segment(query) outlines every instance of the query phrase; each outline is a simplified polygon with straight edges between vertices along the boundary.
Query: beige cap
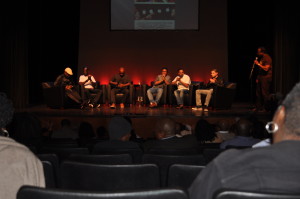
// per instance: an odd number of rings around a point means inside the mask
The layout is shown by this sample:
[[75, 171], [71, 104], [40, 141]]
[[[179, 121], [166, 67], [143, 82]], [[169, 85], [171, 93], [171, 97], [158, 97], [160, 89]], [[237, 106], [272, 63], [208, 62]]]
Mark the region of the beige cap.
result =
[[68, 67], [66, 69], [65, 67], [65, 72], [69, 74], [69, 75], [73, 75], [72, 69]]

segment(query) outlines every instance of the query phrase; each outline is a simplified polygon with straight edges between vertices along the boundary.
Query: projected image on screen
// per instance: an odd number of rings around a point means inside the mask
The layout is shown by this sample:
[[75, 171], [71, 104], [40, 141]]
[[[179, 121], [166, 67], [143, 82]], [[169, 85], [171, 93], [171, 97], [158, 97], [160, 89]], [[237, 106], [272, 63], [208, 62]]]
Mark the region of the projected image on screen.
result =
[[198, 30], [198, 0], [192, 0], [188, 1], [184, 0], [111, 0], [111, 29], [114, 30], [181, 30]]
[[135, 3], [135, 14], [134, 29], [175, 29], [175, 17], [176, 13], [175, 6], [175, 1], [173, 0], [150, 1], [140, 0], [136, 0]]

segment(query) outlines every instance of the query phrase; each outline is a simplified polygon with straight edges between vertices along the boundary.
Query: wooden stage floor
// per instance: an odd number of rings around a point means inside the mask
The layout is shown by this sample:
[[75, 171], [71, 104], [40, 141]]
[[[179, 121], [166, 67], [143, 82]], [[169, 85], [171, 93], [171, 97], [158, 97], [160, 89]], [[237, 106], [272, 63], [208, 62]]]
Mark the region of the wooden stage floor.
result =
[[153, 137], [153, 127], [156, 121], [163, 117], [168, 117], [173, 119], [178, 122], [191, 125], [193, 130], [196, 123], [199, 119], [205, 119], [212, 123], [216, 123], [219, 119], [225, 119], [233, 123], [240, 117], [246, 117], [252, 115], [256, 116], [260, 120], [264, 122], [270, 121], [272, 117], [271, 113], [255, 113], [250, 110], [250, 105], [246, 103], [234, 103], [230, 110], [209, 110], [209, 112], [195, 111], [190, 108], [192, 107], [186, 107], [183, 109], [177, 109], [174, 107], [161, 107], [152, 109], [147, 106], [133, 106], [122, 109], [118, 107], [115, 109], [110, 109], [108, 105], [103, 105], [99, 108], [72, 109], [52, 109], [45, 106], [47, 105], [39, 105], [17, 111], [23, 112], [24, 111], [34, 113], [43, 123], [52, 122], [54, 130], [60, 128], [60, 121], [63, 119], [69, 119], [74, 127], [74, 128], [78, 127], [81, 122], [89, 122], [93, 127], [95, 131], [100, 127], [107, 129], [108, 123], [113, 116], [125, 116], [130, 118], [134, 129], [137, 134], [142, 137], [145, 138]]

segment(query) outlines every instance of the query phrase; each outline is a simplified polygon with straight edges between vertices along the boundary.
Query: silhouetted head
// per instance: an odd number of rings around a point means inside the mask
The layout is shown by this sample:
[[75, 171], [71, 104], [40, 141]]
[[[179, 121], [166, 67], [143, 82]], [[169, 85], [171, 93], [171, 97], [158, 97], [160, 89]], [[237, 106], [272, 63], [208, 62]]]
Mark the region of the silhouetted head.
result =
[[164, 119], [160, 119], [156, 122], [155, 129], [155, 135], [157, 139], [162, 139], [170, 137], [175, 136], [176, 132], [176, 122], [169, 118], [162, 118]]
[[114, 117], [110, 120], [108, 132], [109, 132], [109, 136], [110, 140], [115, 140], [128, 141], [131, 135], [132, 126], [131, 125], [129, 121], [123, 117], [117, 116], [115, 117]]
[[217, 137], [216, 134], [214, 126], [207, 121], [203, 119], [201, 119], [196, 123], [195, 130], [195, 136], [198, 138], [196, 139], [202, 143], [203, 143], [207, 141], [212, 141]]
[[217, 130], [220, 131], [228, 131], [230, 127], [229, 121], [225, 119], [220, 119], [216, 124]]
[[236, 130], [236, 135], [238, 136], [251, 137], [252, 135], [253, 126], [252, 122], [247, 119], [241, 118], [241, 119], [237, 121], [235, 126]]

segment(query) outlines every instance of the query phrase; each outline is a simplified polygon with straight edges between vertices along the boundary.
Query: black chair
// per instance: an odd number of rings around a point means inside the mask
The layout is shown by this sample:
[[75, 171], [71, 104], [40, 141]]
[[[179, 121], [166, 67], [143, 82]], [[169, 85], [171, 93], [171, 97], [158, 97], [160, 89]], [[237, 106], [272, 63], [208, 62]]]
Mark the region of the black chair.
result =
[[210, 104], [211, 105], [213, 109], [229, 109], [231, 108], [235, 97], [236, 89], [237, 84], [228, 82], [227, 84], [226, 82], [224, 87], [220, 87], [218, 86], [214, 88], [211, 101]]
[[168, 171], [170, 166], [174, 164], [196, 165], [205, 165], [205, 160], [203, 155], [164, 155], [148, 154], [144, 154], [142, 158], [142, 163], [147, 164], [155, 164], [159, 166], [160, 172], [161, 186], [164, 187], [167, 185], [167, 177]]
[[60, 176], [59, 171], [59, 160], [56, 154], [37, 154], [37, 156], [42, 162], [46, 161], [44, 162], [50, 162], [54, 173], [54, 177], [55, 185], [57, 186], [59, 183]]
[[300, 192], [299, 190], [297, 194], [293, 193], [273, 193], [269, 192], [253, 191], [245, 191], [230, 189], [222, 189], [217, 191], [216, 191], [213, 197], [213, 199], [300, 199]]
[[183, 190], [175, 189], [155, 189], [143, 191], [125, 192], [102, 193], [92, 192], [75, 191], [56, 189], [46, 189], [37, 187], [29, 186], [24, 186], [19, 189], [17, 195], [17, 199], [58, 199], [56, 198], [63, 199], [188, 199], [187, 194]]
[[42, 161], [44, 174], [45, 180], [46, 188], [56, 188], [57, 186], [56, 187], [56, 182], [54, 168], [50, 162], [48, 161]]
[[87, 155], [73, 154], [66, 159], [69, 161], [86, 163], [99, 164], [124, 165], [129, 164], [132, 164], [132, 157], [128, 154], [122, 154], [104, 155]]
[[92, 151], [92, 154], [112, 155], [115, 154], [130, 154], [132, 158], [134, 164], [135, 163], [140, 163], [142, 158], [143, 152], [141, 149], [137, 148], [109, 148], [103, 147], [100, 145], [95, 145]]
[[[66, 98], [65, 92], [65, 88], [60, 86], [54, 86], [54, 82], [42, 82], [42, 87], [44, 100], [47, 106], [51, 108], [62, 108], [75, 107], [80, 106], [74, 102], [67, 97]], [[79, 87], [77, 86], [75, 86], [75, 88], [78, 92], [79, 91]]]
[[[194, 85], [193, 84], [189, 85], [189, 92], [184, 94], [184, 106], [191, 106], [195, 105], [195, 89], [199, 88], [198, 87], [198, 85]], [[174, 92], [177, 88], [177, 85], [168, 85], [168, 95], [169, 105], [176, 105], [177, 103], [174, 93]]]
[[204, 149], [203, 150], [203, 154], [205, 158], [206, 164], [207, 164], [215, 158], [221, 153], [225, 150], [224, 149], [210, 148], [206, 148]]
[[48, 140], [44, 143], [44, 148], [45, 146], [49, 147], [66, 148], [74, 148], [79, 147], [77, 140], [76, 140], [69, 138], [52, 138]]
[[66, 148], [48, 147], [43, 147], [40, 151], [41, 154], [46, 154], [53, 153], [57, 155], [59, 159], [60, 163], [61, 162], [66, 159], [72, 154], [89, 154], [89, 149], [87, 148], [77, 148], [79, 147], [73, 148]]
[[[146, 84], [142, 85], [142, 95], [144, 100], [145, 98], [145, 103], [148, 104], [150, 103], [148, 98], [147, 91], [148, 89], [153, 87], [154, 82], [152, 81], [150, 86], [149, 86]], [[168, 104], [167, 100], [168, 92], [168, 87], [167, 85], [163, 85], [163, 92], [161, 98], [159, 102], [159, 105], [164, 105]], [[153, 94], [154, 100], [155, 98], [157, 94], [158, 93], [153, 93]]]
[[168, 174], [167, 186], [170, 187], [175, 188], [188, 189], [194, 180], [202, 170], [203, 168], [204, 170], [205, 166], [191, 165], [187, 165], [175, 164], [170, 166]]
[[[129, 86], [129, 95], [127, 99], [127, 102], [126, 103], [131, 105], [134, 104], [134, 96], [135, 92], [134, 85], [132, 84], [130, 85]], [[106, 84], [106, 92], [108, 103], [111, 103], [111, 91], [112, 87], [109, 83], [107, 86]], [[123, 96], [125, 94], [119, 93], [117, 93], [116, 96], [116, 103], [119, 104], [121, 100], [120, 100]]]
[[61, 164], [61, 188], [70, 189], [82, 190], [107, 191], [125, 191], [147, 189], [159, 188], [159, 170], [157, 166], [153, 164], [125, 165], [99, 165], [95, 164], [72, 162], [66, 161]]

